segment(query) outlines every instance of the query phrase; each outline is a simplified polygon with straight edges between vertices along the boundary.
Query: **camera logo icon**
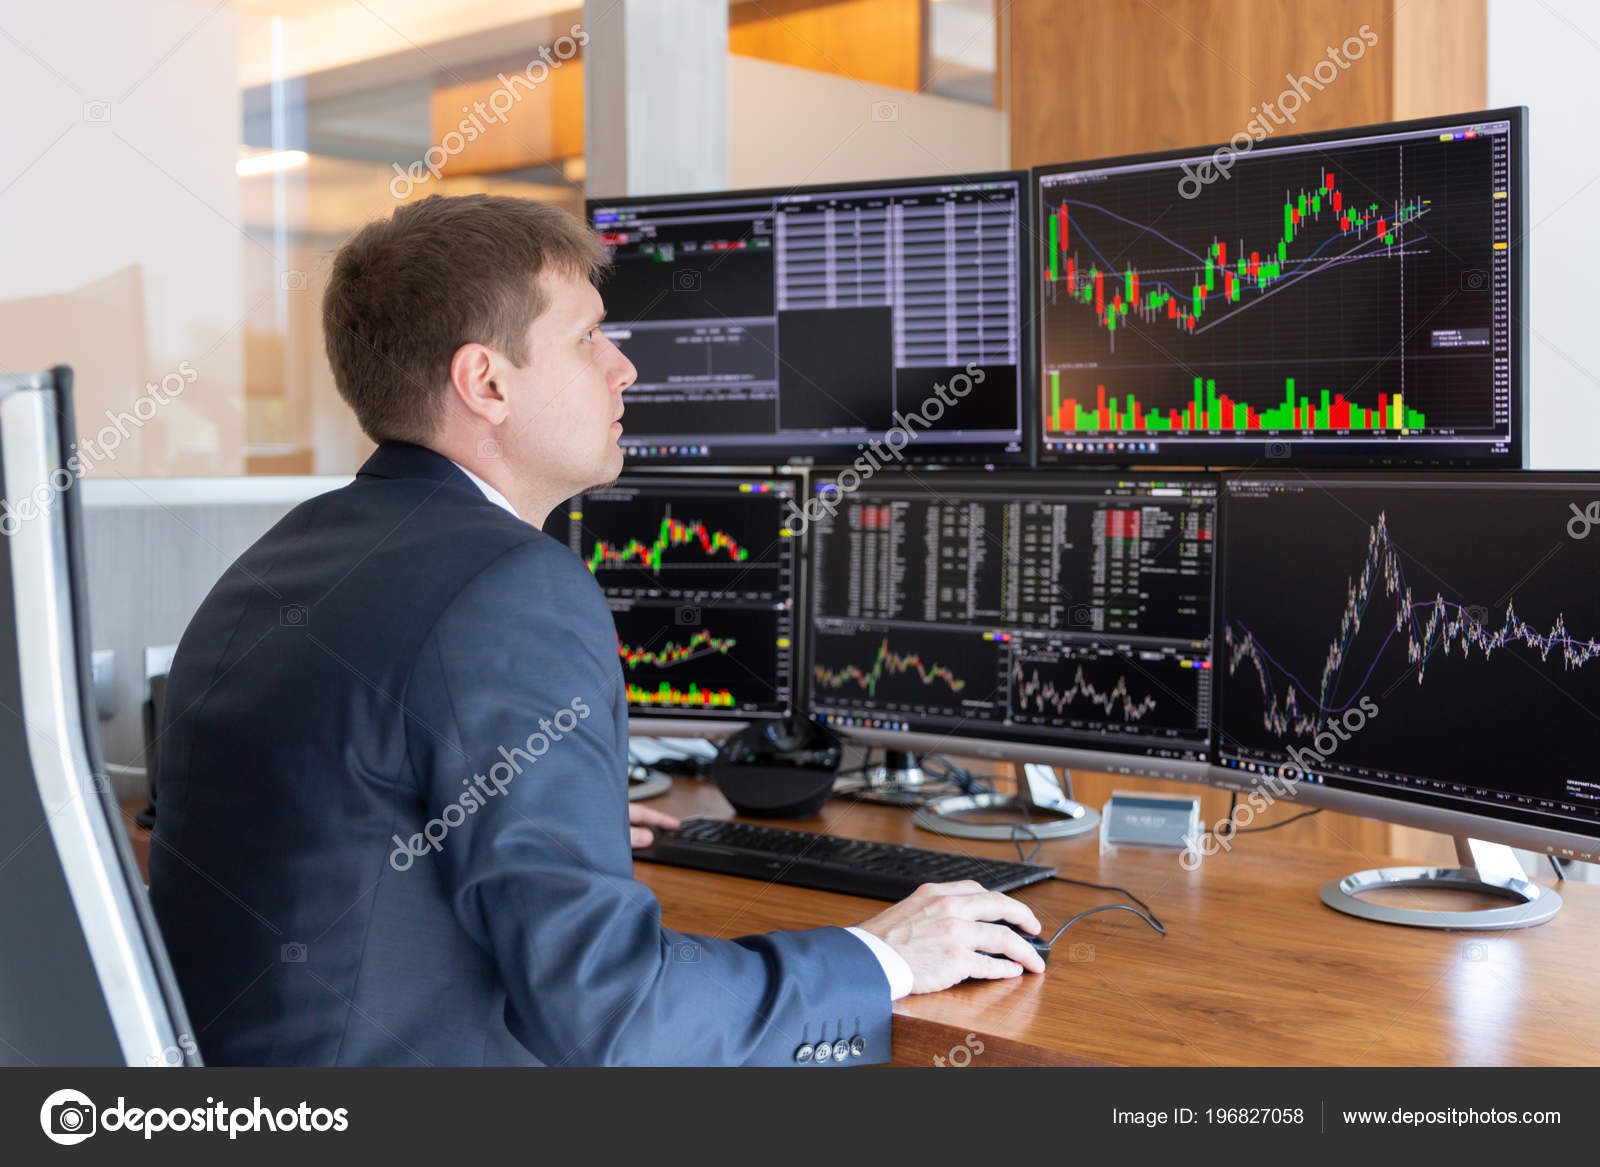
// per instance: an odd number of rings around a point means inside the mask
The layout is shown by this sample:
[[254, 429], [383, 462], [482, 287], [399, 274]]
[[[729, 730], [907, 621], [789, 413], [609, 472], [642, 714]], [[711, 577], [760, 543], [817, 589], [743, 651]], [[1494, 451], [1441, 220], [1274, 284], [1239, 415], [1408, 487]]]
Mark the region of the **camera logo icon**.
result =
[[300, 942], [292, 942], [281, 945], [280, 958], [282, 963], [304, 963], [307, 958], [307, 946]]
[[1285, 459], [1289, 457], [1289, 447], [1287, 443], [1279, 441], [1277, 442], [1269, 442], [1266, 447], [1266, 457], [1270, 459]]
[[1087, 627], [1092, 625], [1094, 621], [1093, 609], [1090, 605], [1080, 604], [1072, 607], [1069, 612], [1069, 625], [1076, 627]]
[[1090, 943], [1078, 943], [1070, 946], [1068, 953], [1069, 962], [1091, 962], [1095, 960], [1095, 946]]
[[898, 104], [891, 101], [881, 100], [873, 103], [871, 109], [872, 120], [876, 122], [892, 122], [898, 120]]
[[675, 623], [680, 626], [699, 626], [701, 622], [701, 610], [698, 606], [690, 604], [678, 605], [675, 611]]
[[103, 100], [90, 100], [83, 103], [83, 121], [93, 123], [108, 123], [111, 119], [111, 108], [110, 103]]
[[306, 290], [308, 284], [306, 273], [300, 270], [286, 270], [280, 273], [280, 286], [282, 290], [294, 292]]
[[702, 287], [702, 277], [699, 271], [691, 269], [678, 269], [673, 272], [672, 279], [672, 290], [682, 292], [699, 292]]
[[1489, 285], [1489, 273], [1480, 269], [1467, 269], [1461, 272], [1460, 284], [1462, 291], [1482, 291]]
[[503, 447], [499, 440], [492, 438], [484, 438], [479, 440], [477, 448], [478, 456], [482, 459], [499, 459], [503, 457]]
[[51, 1141], [61, 1145], [75, 1145], [94, 1135], [97, 1128], [97, 1110], [94, 1103], [83, 1093], [69, 1088], [52, 1092], [41, 1106], [40, 1119], [43, 1132]]
[[682, 963], [699, 963], [701, 953], [698, 945], [691, 941], [680, 941], [673, 946], [673, 960]]
[[286, 627], [305, 627], [308, 621], [308, 610], [304, 604], [291, 603], [280, 606], [280, 625]]

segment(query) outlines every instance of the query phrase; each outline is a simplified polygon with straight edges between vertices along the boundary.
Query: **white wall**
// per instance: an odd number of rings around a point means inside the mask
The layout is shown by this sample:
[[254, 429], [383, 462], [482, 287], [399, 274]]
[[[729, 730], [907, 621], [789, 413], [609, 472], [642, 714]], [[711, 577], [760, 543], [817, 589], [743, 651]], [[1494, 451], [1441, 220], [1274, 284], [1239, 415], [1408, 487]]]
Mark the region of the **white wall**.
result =
[[1488, 99], [1490, 106], [1530, 106], [1530, 176], [1529, 237], [1531, 288], [1529, 300], [1531, 463], [1536, 468], [1600, 468], [1600, 355], [1596, 348], [1591, 268], [1600, 251], [1600, 157], [1595, 149], [1593, 80], [1600, 71], [1600, 9], [1590, 0], [1488, 0]]
[[727, 59], [728, 185], [731, 189], [974, 172], [1005, 169], [1009, 152], [1009, 132], [1004, 112], [957, 100], [899, 90], [730, 53]]
[[[198, 377], [149, 420], [117, 454], [107, 473], [242, 473], [242, 326], [245, 317], [239, 201], [235, 164], [240, 132], [236, 16], [232, 7], [199, 0], [52, 0], [48, 3], [6, 4], [0, 58], [0, 303], [0, 365], [65, 362], [96, 370], [78, 386], [80, 433], [92, 434], [105, 408], [131, 409], [145, 387], [188, 361]], [[126, 305], [120, 309], [101, 303], [99, 325], [87, 326], [56, 304], [43, 314], [54, 335], [42, 336], [29, 300], [70, 293], [113, 276]], [[94, 350], [111, 344], [100, 325], [114, 320], [142, 333], [142, 344], [121, 344], [114, 360]]]

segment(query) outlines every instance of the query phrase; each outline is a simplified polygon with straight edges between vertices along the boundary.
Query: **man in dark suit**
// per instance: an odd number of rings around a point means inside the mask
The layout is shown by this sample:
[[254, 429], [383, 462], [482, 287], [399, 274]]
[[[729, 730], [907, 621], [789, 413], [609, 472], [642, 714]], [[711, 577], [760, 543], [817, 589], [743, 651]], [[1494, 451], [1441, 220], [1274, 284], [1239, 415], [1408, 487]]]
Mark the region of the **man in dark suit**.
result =
[[538, 528], [559, 502], [619, 474], [622, 393], [636, 378], [632, 365], [598, 329], [604, 312], [593, 282], [606, 257], [591, 230], [564, 211], [520, 200], [476, 196], [415, 202], [357, 234], [336, 257], [324, 306], [325, 341], [338, 388], [378, 447], [351, 485], [298, 506], [235, 563], [206, 598], [182, 639], [169, 676], [159, 778], [161, 801], [150, 862], [151, 895], [205, 1059], [216, 1064], [793, 1064], [798, 1051], [834, 1042], [848, 1064], [887, 1060], [893, 997], [1043, 968], [1031, 947], [995, 919], [1040, 927], [1025, 905], [972, 884], [932, 885], [860, 925], [710, 940], [665, 930], [653, 894], [633, 879], [630, 846], [672, 820], [626, 801], [627, 709], [610, 610], [585, 564]]

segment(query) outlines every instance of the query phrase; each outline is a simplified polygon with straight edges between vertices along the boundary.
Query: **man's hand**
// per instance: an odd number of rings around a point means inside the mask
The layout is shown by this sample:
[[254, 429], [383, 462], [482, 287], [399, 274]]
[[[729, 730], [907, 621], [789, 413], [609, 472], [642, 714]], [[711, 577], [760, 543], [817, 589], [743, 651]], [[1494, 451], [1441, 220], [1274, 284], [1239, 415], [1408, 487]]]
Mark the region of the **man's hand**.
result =
[[[968, 978], [1000, 979], [1018, 976], [1024, 971], [1044, 972], [1044, 963], [1031, 945], [1004, 925], [986, 921], [1009, 921], [1036, 935], [1042, 927], [1028, 906], [1001, 893], [987, 891], [975, 880], [920, 886], [912, 895], [858, 926], [890, 944], [906, 961], [913, 973], [913, 995], [944, 990]], [[1011, 959], [997, 959], [984, 953], [998, 954]]]
[[629, 812], [631, 846], [636, 848], [649, 846], [653, 840], [653, 834], [649, 827], [657, 827], [674, 830], [680, 826], [680, 821], [672, 816], [636, 803], [630, 803], [628, 808]]

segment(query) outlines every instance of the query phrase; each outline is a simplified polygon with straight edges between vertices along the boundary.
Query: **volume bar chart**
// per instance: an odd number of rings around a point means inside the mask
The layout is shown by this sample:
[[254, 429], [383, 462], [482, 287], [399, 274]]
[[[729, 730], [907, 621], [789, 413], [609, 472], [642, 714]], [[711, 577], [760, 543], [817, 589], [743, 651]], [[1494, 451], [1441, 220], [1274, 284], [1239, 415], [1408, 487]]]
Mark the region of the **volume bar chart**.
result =
[[1194, 378], [1193, 397], [1182, 409], [1146, 410], [1132, 393], [1121, 400], [1108, 399], [1104, 385], [1096, 385], [1097, 395], [1093, 405], [1062, 399], [1059, 372], [1050, 373], [1050, 423], [1053, 430], [1063, 432], [1096, 433], [1288, 430], [1331, 431], [1389, 431], [1405, 433], [1426, 427], [1425, 414], [1404, 405], [1403, 394], [1378, 394], [1375, 407], [1365, 407], [1347, 400], [1343, 394], [1320, 390], [1317, 402], [1298, 396], [1294, 377], [1285, 379], [1285, 400], [1279, 405], [1262, 411], [1217, 392], [1215, 380]]

